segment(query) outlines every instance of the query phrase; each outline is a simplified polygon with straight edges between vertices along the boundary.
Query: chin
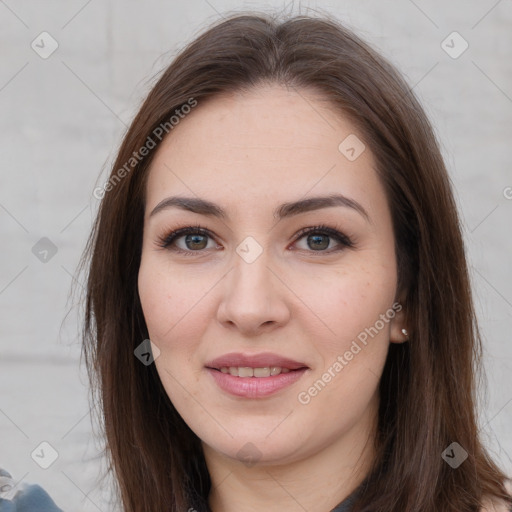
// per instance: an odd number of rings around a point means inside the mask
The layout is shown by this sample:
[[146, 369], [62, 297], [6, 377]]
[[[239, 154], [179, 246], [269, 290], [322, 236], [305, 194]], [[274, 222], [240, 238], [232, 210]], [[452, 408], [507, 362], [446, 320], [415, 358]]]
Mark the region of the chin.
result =
[[231, 432], [234, 436], [232, 439], [227, 433], [221, 441], [218, 436], [213, 439], [203, 438], [203, 444], [207, 444], [210, 449], [227, 457], [236, 461], [241, 462], [248, 467], [259, 465], [279, 465], [291, 462], [297, 458], [297, 451], [304, 449], [299, 438], [295, 438], [290, 432], [285, 432], [278, 434], [274, 432], [269, 435], [272, 429], [268, 429], [265, 433], [259, 432], [249, 432], [246, 430], [242, 432]]

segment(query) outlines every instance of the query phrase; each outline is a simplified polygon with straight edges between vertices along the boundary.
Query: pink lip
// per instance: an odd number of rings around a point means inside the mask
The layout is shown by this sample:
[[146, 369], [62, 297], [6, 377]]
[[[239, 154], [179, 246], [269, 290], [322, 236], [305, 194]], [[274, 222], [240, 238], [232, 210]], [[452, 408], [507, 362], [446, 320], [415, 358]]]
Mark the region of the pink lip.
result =
[[241, 377], [233, 376], [211, 368], [207, 368], [207, 370], [221, 389], [233, 395], [248, 398], [258, 398], [268, 396], [294, 383], [306, 372], [306, 368], [299, 369], [273, 376], [265, 377]]
[[[260, 398], [268, 396], [291, 385], [299, 379], [309, 368], [303, 363], [289, 359], [285, 357], [270, 353], [250, 354], [232, 353], [217, 358], [205, 365], [208, 372], [221, 389], [233, 395], [248, 398]], [[254, 368], [271, 367], [289, 368], [290, 372], [267, 377], [239, 377], [224, 373], [219, 370], [224, 367], [250, 367]]]

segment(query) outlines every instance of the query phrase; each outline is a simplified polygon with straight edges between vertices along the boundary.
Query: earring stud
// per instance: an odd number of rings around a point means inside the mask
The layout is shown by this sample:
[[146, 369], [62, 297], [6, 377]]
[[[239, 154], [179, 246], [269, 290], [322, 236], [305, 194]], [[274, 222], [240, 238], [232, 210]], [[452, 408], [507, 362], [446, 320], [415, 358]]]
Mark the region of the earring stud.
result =
[[403, 328], [402, 330], [401, 328], [401, 332], [406, 336], [408, 336], [408, 332], [407, 329]]

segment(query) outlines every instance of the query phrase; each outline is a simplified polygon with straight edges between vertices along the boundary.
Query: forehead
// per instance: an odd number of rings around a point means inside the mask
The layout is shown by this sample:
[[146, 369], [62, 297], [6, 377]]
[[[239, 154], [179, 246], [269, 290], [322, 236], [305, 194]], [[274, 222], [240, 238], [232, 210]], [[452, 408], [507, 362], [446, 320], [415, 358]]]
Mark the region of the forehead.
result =
[[[332, 105], [313, 91], [292, 89], [279, 86], [263, 86], [250, 91], [230, 93], [200, 102], [191, 113], [179, 122], [161, 144], [151, 165], [147, 185], [147, 204], [149, 209], [170, 193], [208, 198], [225, 205], [228, 210], [230, 203], [236, 202], [238, 208], [261, 209], [270, 203], [278, 203], [307, 196], [338, 192], [366, 199], [366, 204], [379, 200], [384, 193], [374, 169], [374, 160], [369, 148], [365, 147], [353, 123], [334, 109]], [[353, 159], [353, 153], [346, 154], [347, 145], [355, 148], [357, 158]]]

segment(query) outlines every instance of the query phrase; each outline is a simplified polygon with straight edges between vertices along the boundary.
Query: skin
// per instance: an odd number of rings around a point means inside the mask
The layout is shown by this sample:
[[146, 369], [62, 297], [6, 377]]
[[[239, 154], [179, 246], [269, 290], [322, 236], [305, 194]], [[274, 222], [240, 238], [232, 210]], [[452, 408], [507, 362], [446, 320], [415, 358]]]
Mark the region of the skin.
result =
[[[378, 385], [390, 343], [404, 343], [403, 310], [390, 319], [307, 405], [296, 398], [323, 375], [351, 346], [352, 341], [398, 301], [396, 260], [392, 222], [385, 191], [376, 174], [374, 159], [368, 147], [355, 161], [349, 161], [337, 148], [348, 135], [358, 133], [354, 126], [311, 90], [296, 91], [268, 84], [247, 92], [218, 96], [197, 106], [164, 140], [153, 160], [147, 184], [143, 247], [138, 283], [141, 302], [151, 341], [161, 350], [154, 363], [171, 402], [202, 442], [213, 485], [209, 500], [212, 511], [326, 511], [334, 507], [353, 491], [365, 477], [375, 454], [372, 447], [379, 401]], [[305, 363], [309, 368], [297, 382], [269, 397], [256, 399], [233, 397], [220, 389], [205, 368], [205, 362], [229, 352], [259, 353], [267, 350]], [[277, 222], [271, 211], [282, 203], [338, 192], [362, 204], [370, 220], [351, 208], [338, 206], [306, 212]], [[229, 218], [223, 220], [175, 208], [164, 209], [149, 217], [155, 206], [166, 197], [177, 195], [199, 197], [215, 202], [227, 211]], [[182, 255], [159, 245], [159, 239], [174, 229], [198, 224], [214, 233], [198, 249], [183, 236], [173, 244], [192, 254]], [[295, 237], [299, 230], [320, 224], [336, 227], [354, 241], [354, 247], [344, 247], [332, 237], [322, 238], [328, 248], [317, 249], [309, 236]], [[261, 247], [262, 254], [249, 265], [235, 250], [247, 236], [253, 237]], [[250, 445], [255, 461], [246, 464], [237, 452]]]

